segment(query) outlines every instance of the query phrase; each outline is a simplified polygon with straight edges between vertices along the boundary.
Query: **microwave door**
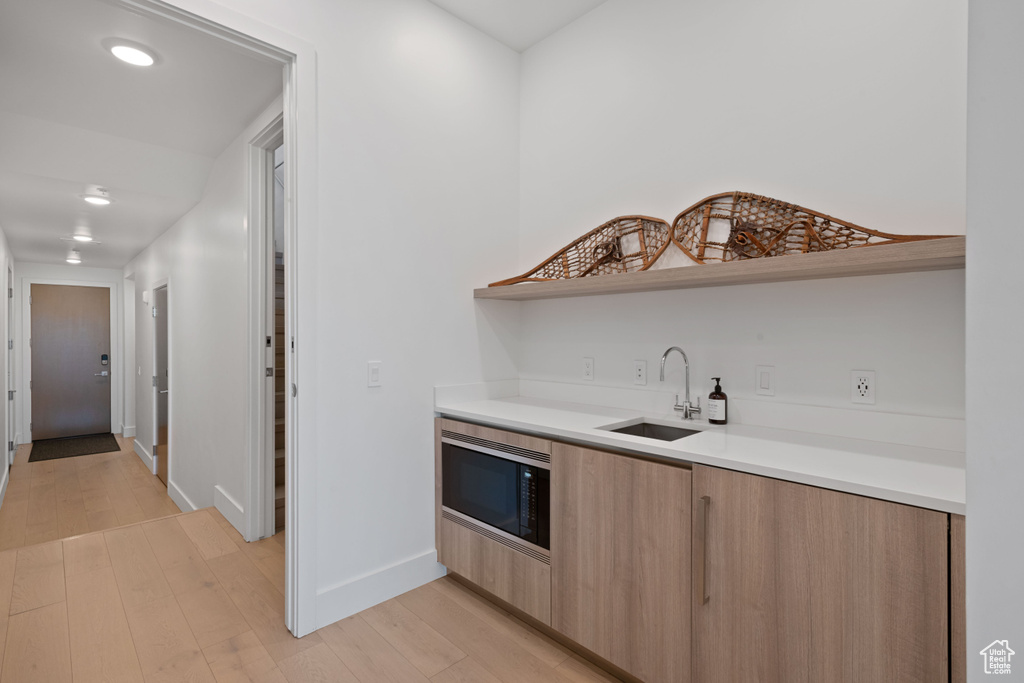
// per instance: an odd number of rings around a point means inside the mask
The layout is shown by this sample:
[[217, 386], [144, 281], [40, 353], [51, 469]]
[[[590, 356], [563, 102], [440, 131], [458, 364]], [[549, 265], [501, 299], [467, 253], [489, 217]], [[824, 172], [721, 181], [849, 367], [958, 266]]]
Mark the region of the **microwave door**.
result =
[[442, 451], [443, 482], [442, 495], [442, 505], [514, 535], [520, 532], [519, 495], [519, 467], [517, 463], [450, 444], [444, 444]]

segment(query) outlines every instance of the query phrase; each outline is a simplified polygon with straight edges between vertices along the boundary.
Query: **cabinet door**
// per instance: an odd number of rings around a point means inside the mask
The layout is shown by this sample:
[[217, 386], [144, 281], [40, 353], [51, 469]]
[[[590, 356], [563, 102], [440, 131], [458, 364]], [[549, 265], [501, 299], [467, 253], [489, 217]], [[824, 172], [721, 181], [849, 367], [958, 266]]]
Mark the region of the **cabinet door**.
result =
[[691, 472], [686, 469], [555, 443], [552, 452], [551, 512], [552, 627], [588, 649], [648, 683], [683, 683], [690, 680], [690, 516]]
[[947, 514], [715, 468], [693, 467], [694, 536], [694, 679], [703, 683], [929, 682], [948, 680]]

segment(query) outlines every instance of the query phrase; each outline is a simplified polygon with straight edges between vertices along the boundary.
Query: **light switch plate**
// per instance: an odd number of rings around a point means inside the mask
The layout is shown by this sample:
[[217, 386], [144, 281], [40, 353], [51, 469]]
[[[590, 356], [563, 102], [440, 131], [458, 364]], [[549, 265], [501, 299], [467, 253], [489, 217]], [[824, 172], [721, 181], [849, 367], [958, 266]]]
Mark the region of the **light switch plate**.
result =
[[378, 387], [382, 386], [381, 376], [382, 364], [380, 361], [369, 361], [367, 367], [367, 387]]
[[758, 395], [771, 396], [775, 396], [775, 370], [774, 366], [766, 366], [758, 365], [755, 371], [755, 393]]

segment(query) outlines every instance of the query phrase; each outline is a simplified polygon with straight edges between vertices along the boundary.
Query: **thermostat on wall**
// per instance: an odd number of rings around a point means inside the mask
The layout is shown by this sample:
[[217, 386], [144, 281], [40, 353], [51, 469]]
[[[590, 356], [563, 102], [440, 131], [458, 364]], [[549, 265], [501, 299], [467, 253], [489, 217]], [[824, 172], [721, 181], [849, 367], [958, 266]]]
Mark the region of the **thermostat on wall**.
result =
[[145, 303], [149, 303], [149, 291], [147, 290], [143, 290], [142, 295], [142, 302]]

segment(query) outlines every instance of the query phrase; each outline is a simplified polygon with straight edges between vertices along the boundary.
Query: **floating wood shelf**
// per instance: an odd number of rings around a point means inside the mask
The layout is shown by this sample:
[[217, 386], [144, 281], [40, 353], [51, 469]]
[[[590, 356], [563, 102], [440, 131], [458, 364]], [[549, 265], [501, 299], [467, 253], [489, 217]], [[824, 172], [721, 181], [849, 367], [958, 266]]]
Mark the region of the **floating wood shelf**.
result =
[[952, 236], [948, 238], [744, 260], [575, 279], [474, 289], [474, 299], [528, 300], [734, 285], [955, 269], [964, 268], [966, 237]]

